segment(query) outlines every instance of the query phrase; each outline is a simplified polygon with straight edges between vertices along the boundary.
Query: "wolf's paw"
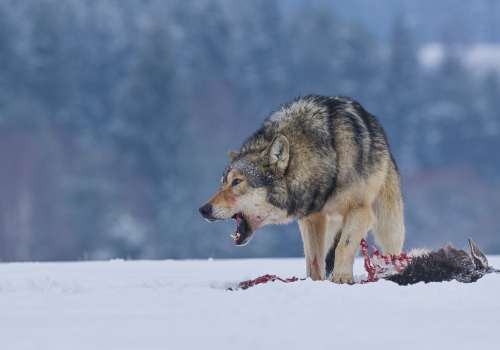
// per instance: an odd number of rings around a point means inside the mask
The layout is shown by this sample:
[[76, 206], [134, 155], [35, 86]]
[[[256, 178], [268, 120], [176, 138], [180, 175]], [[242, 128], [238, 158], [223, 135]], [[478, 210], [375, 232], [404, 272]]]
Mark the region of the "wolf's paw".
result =
[[330, 279], [330, 281], [339, 284], [354, 284], [354, 278], [352, 274], [336, 274], [334, 273]]

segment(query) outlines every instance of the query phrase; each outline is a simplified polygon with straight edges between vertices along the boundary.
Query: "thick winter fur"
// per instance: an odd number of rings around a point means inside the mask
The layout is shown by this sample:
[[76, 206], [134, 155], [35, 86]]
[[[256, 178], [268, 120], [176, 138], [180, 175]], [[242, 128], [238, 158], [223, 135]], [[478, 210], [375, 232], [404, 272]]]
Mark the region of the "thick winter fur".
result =
[[280, 224], [298, 220], [304, 246], [307, 276], [315, 280], [327, 279], [326, 267], [333, 268], [332, 281], [338, 283], [353, 283], [352, 266], [362, 238], [372, 229], [376, 240], [385, 254], [401, 254], [405, 232], [399, 174], [389, 148], [385, 133], [377, 118], [369, 113], [357, 102], [345, 97], [328, 97], [313, 95], [293, 101], [268, 117], [257, 131], [244, 142], [239, 152], [229, 152], [231, 162], [223, 173], [221, 190], [199, 210], [208, 221], [237, 219], [239, 232], [234, 236], [237, 246], [248, 243], [257, 228], [270, 223]]
[[436, 251], [431, 251], [423, 252], [414, 258], [402, 273], [386, 277], [386, 279], [402, 285], [414, 284], [420, 282], [435, 282], [450, 281], [454, 279], [460, 282], [467, 283], [474, 282], [486, 274], [495, 272], [500, 274], [500, 271], [489, 266], [486, 257], [469, 237], [469, 242], [471, 249], [470, 255], [464, 250], [455, 248], [449, 244]]

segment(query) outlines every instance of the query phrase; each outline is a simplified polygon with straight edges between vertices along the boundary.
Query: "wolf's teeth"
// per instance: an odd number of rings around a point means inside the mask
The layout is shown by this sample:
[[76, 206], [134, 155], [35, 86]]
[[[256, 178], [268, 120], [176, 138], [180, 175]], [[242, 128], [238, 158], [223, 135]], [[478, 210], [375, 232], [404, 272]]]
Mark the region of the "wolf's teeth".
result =
[[240, 233], [236, 233], [233, 235], [229, 235], [234, 239], [238, 239], [240, 237]]

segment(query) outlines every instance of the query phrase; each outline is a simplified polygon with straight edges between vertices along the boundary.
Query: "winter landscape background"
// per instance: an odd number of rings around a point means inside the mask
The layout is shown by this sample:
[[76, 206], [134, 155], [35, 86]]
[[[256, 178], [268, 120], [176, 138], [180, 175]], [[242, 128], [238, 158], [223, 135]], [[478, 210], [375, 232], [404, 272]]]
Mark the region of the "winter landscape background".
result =
[[228, 150], [236, 150], [271, 111], [301, 94], [349, 95], [382, 120], [402, 175], [406, 214], [407, 236], [406, 247], [436, 247], [450, 241], [461, 248], [469, 235], [486, 254], [500, 254], [500, 2], [489, 0], [319, 1], [141, 0], [0, 0], [0, 261], [97, 260], [116, 258], [155, 258], [299, 257], [303, 255], [298, 225], [262, 228], [248, 246], [237, 249], [228, 234], [235, 232], [234, 222], [207, 224], [197, 211], [218, 189]]

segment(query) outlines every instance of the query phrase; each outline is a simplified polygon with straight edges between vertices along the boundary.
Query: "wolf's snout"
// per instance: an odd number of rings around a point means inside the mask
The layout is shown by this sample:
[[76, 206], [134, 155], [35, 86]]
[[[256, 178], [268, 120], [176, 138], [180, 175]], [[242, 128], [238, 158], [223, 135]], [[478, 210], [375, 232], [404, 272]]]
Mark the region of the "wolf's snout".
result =
[[212, 216], [212, 214], [213, 206], [210, 204], [206, 204], [199, 208], [199, 211], [203, 217], [203, 218], [208, 219]]

